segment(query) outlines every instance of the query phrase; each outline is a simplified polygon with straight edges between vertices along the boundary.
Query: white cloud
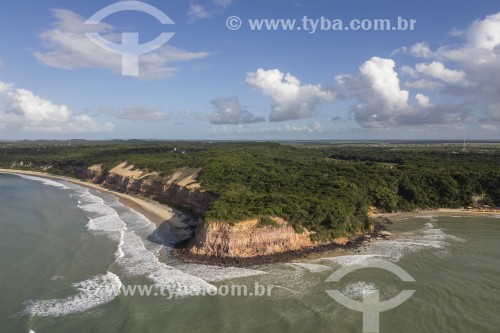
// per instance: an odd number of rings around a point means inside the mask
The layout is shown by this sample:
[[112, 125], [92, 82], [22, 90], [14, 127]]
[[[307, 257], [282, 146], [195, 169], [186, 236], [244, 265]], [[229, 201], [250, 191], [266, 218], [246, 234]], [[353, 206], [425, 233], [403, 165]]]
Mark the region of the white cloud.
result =
[[255, 138], [269, 137], [267, 135], [285, 135], [289, 136], [290, 134], [297, 135], [302, 135], [326, 133], [330, 133], [332, 131], [324, 130], [320, 122], [316, 120], [305, 124], [292, 124], [286, 123], [281, 126], [277, 127], [274, 124], [268, 127], [260, 126], [248, 126], [245, 124], [239, 124], [235, 126], [229, 126], [225, 125], [221, 126], [212, 126], [212, 132], [216, 134], [233, 134], [249, 136], [250, 135]]
[[189, 5], [188, 16], [191, 21], [207, 18], [212, 18], [214, 14], [213, 12], [207, 11], [207, 10], [203, 5], [196, 3], [192, 3]]
[[44, 99], [25, 89], [15, 89], [13, 84], [7, 84], [0, 81], [0, 122], [4, 128], [11, 128], [20, 129], [24, 131], [43, 132], [62, 133], [66, 132], [73, 133], [104, 132], [110, 132], [114, 130], [114, 125], [110, 123], [101, 124], [95, 121], [87, 115], [73, 115], [67, 106], [63, 105], [57, 105], [48, 100]]
[[424, 42], [419, 42], [410, 47], [409, 51], [413, 56], [418, 57], [425, 58], [429, 58], [432, 56], [432, 52], [430, 48], [429, 47], [428, 43]]
[[[120, 43], [121, 35], [114, 32], [114, 27], [108, 24], [102, 23], [94, 25], [84, 25], [85, 19], [69, 10], [61, 9], [56, 9], [51, 12], [57, 18], [52, 29], [42, 32], [39, 36], [45, 51], [36, 51], [34, 54], [37, 59], [46, 65], [58, 68], [70, 70], [82, 68], [98, 68], [111, 70], [114, 74], [122, 74], [122, 59], [121, 55], [109, 52], [92, 42], [85, 36], [86, 32], [98, 32], [105, 38]], [[147, 80], [170, 78], [179, 70], [170, 64], [205, 58], [210, 53], [202, 52], [190, 52], [171, 46], [167, 44], [152, 52], [140, 56], [140, 75], [136, 78]]]
[[323, 129], [321, 125], [322, 124], [317, 121], [315, 121], [311, 124], [307, 124], [302, 126], [295, 126], [287, 124], [285, 126], [284, 131], [286, 132], [301, 133], [322, 133]]
[[359, 103], [351, 108], [354, 118], [361, 126], [371, 128], [385, 128], [395, 126], [438, 124], [453, 124], [464, 121], [470, 117], [470, 112], [465, 105], [446, 104], [440, 105], [431, 104], [428, 97], [420, 93], [415, 95], [415, 99], [418, 105], [409, 104], [409, 91], [401, 89], [398, 74], [395, 70], [395, 62], [391, 59], [386, 59], [374, 57], [364, 62], [359, 68], [359, 73], [355, 76], [337, 76], [337, 81], [351, 91]]
[[400, 82], [397, 74], [394, 69], [396, 63], [391, 59], [387, 59], [374, 57], [369, 60], [364, 62], [359, 68], [359, 73], [355, 76], [337, 76], [337, 82], [352, 91], [360, 103], [354, 106], [352, 109], [354, 117], [362, 126], [371, 127], [377, 127], [382, 122], [394, 122], [397, 117], [410, 114], [414, 111], [408, 102], [409, 96], [409, 92], [400, 88]]
[[[424, 56], [436, 59], [430, 64], [416, 64], [416, 71], [441, 81], [440, 92], [461, 99], [478, 109], [485, 104], [490, 105], [486, 113], [490, 120], [497, 121], [495, 110], [500, 101], [500, 63], [500, 12], [475, 20], [475, 21], [464, 29], [460, 29], [460, 34], [453, 34], [459, 41], [450, 45], [444, 45], [433, 51], [429, 48], [426, 52], [412, 52], [416, 56]], [[426, 41], [416, 44], [411, 48], [416, 50], [428, 48]], [[453, 64], [456, 70], [445, 69], [443, 62]], [[416, 88], [417, 82], [409, 84]]]
[[[486, 16], [484, 20], [477, 20], [473, 22], [467, 30], [466, 35], [467, 41], [467, 45], [473, 50], [480, 50], [480, 49], [493, 51], [500, 43], [500, 12], [495, 14]], [[480, 61], [482, 60], [478, 59]]]
[[256, 72], [248, 73], [245, 81], [248, 85], [273, 99], [272, 111], [270, 115], [269, 120], [274, 122], [295, 119], [306, 118], [316, 114], [316, 107], [320, 101], [333, 101], [336, 96], [336, 92], [322, 88], [321, 85], [303, 84], [298, 79], [289, 73], [285, 74], [277, 69], [265, 70], [259, 68]]
[[[408, 66], [401, 66], [401, 73], [409, 76], [413, 78], [418, 78], [418, 80], [411, 82], [406, 82], [405, 86], [409, 88], [413, 88], [429, 90], [446, 87], [442, 84], [439, 84], [436, 80], [449, 84], [452, 84], [465, 86], [470, 84], [466, 79], [466, 75], [464, 71], [460, 70], [448, 69], [442, 62], [436, 61], [429, 63], [419, 63], [415, 65], [415, 68]], [[422, 79], [421, 76], [426, 76], [432, 78], [432, 80], [428, 79], [429, 78]]]
[[441, 80], [445, 82], [457, 84], [458, 83], [464, 83], [465, 77], [465, 72], [460, 70], [452, 70], [445, 67], [443, 63], [437, 61], [433, 61], [433, 62], [429, 64], [425, 63], [421, 63], [414, 65], [417, 72], [427, 75], [433, 78]]
[[431, 106], [429, 97], [426, 96], [422, 94], [419, 93], [415, 95], [415, 98], [417, 102], [421, 107], [426, 108], [430, 106]]
[[253, 123], [265, 121], [264, 117], [258, 117], [251, 113], [247, 110], [242, 108], [239, 103], [239, 100], [235, 97], [223, 98], [225, 97], [219, 97], [211, 102], [216, 109], [209, 117], [210, 123], [215, 124], [233, 124], [231, 125]]
[[187, 15], [189, 19], [189, 22], [193, 22], [202, 19], [208, 19], [212, 18], [216, 15], [219, 14], [225, 9], [232, 5], [232, 0], [212, 0], [212, 7], [217, 7], [214, 9], [208, 9], [203, 5], [199, 3], [190, 3]]
[[419, 74], [417, 72], [414, 68], [407, 66], [402, 66], [401, 69], [401, 73], [407, 75], [414, 77], [415, 77]]
[[415, 81], [409, 82], [405, 82], [404, 85], [407, 88], [411, 88], [421, 90], [428, 90], [432, 91], [442, 87], [442, 84], [439, 83], [433, 80], [425, 79], [420, 79]]
[[408, 102], [409, 92], [405, 90], [401, 90], [398, 75], [394, 70], [395, 64], [392, 59], [387, 59], [376, 57], [374, 57], [363, 63], [359, 68], [361, 76], [370, 89], [372, 94], [372, 98], [382, 102], [384, 109], [385, 110], [391, 113], [406, 113], [410, 108]]
[[[347, 89], [357, 101], [351, 109], [352, 116], [361, 126], [373, 130], [392, 130], [396, 125], [406, 129], [419, 128], [427, 128], [455, 130], [463, 130], [465, 124], [479, 128], [484, 124], [491, 130], [500, 127], [486, 122], [500, 122], [500, 47], [500, 12], [475, 21], [468, 27], [462, 30], [454, 29], [450, 38], [462, 40], [433, 50], [425, 40], [410, 47], [403, 47], [396, 50], [392, 54], [403, 52], [429, 61], [400, 67], [400, 72], [409, 80], [403, 83], [403, 89], [393, 60], [374, 57], [359, 66], [359, 72], [353, 75], [336, 75], [336, 82]], [[483, 110], [486, 106], [485, 114], [479, 114], [479, 110]]]
[[[500, 44], [500, 12], [495, 14], [486, 16], [484, 19], [475, 21], [459, 36], [464, 38], [463, 44], [448, 46], [443, 46], [434, 51], [429, 50], [428, 55], [431, 57], [453, 61], [466, 65], [475, 67], [476, 66], [487, 65], [498, 60], [500, 50], [498, 47]], [[425, 41], [414, 45], [410, 48], [419, 48], [418, 45], [427, 44]], [[415, 56], [419, 56], [418, 51], [417, 53], [411, 53]]]

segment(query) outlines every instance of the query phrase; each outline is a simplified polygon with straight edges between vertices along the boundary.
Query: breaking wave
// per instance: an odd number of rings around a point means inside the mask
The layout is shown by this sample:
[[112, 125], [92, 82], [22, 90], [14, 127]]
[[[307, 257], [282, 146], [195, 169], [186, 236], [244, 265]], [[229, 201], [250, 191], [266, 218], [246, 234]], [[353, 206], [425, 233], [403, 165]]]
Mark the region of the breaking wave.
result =
[[[78, 291], [78, 293], [63, 299], [33, 300], [26, 302], [25, 312], [34, 316], [49, 316], [54, 317], [63, 316], [79, 312], [83, 312], [111, 301], [117, 296], [116, 290], [120, 288], [122, 284], [118, 276], [110, 272], [105, 273], [107, 274], [95, 276], [87, 280], [76, 283], [71, 286]], [[112, 286], [115, 288], [95, 288], [100, 285]]]

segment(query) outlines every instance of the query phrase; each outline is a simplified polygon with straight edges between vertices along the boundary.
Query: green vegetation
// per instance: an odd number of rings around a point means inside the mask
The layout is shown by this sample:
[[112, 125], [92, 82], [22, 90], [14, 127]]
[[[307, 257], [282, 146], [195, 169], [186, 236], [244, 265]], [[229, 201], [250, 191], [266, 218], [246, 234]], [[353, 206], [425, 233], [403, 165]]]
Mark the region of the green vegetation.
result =
[[279, 225], [276, 221], [269, 217], [261, 217], [259, 220], [259, 221], [256, 226], [259, 228], [268, 227], [278, 227]]
[[126, 160], [141, 169], [160, 172], [161, 178], [170, 175], [176, 168], [186, 166], [203, 168], [199, 176], [201, 187], [217, 196], [204, 218], [234, 222], [253, 217], [279, 216], [290, 222], [298, 232], [305, 229], [317, 231], [317, 238], [332, 238], [359, 231], [368, 226], [367, 208], [373, 206], [385, 211], [408, 211], [418, 208], [461, 207], [471, 205], [474, 195], [482, 196], [487, 205], [500, 205], [500, 144], [471, 144], [463, 152], [460, 144], [355, 144], [319, 145], [264, 143], [153, 142], [139, 141], [96, 142], [72, 141], [71, 145], [60, 142], [37, 142], [3, 143], [0, 147], [0, 166], [9, 168], [16, 162], [15, 168], [42, 169], [50, 165], [49, 173], [73, 176], [83, 169], [95, 164], [102, 164], [107, 170]]

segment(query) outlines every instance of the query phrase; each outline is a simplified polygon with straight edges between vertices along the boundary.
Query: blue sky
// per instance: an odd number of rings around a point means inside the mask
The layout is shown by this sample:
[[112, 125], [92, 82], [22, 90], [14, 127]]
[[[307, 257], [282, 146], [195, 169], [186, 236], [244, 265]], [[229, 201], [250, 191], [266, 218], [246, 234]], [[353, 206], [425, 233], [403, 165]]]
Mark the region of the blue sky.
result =
[[[3, 5], [0, 18], [0, 139], [64, 139], [71, 138], [104, 139], [113, 138], [234, 140], [337, 139], [500, 139], [500, 7], [492, 1], [461, 2], [451, 1], [329, 1], [159, 0], [144, 1], [169, 16], [176, 24], [164, 26], [155, 18], [138, 11], [124, 11], [108, 16], [98, 25], [84, 25], [85, 21], [95, 13], [117, 1], [73, 1], [51, 0], [12, 2]], [[163, 32], [176, 33], [165, 45], [139, 57], [139, 76], [122, 76], [121, 55], [109, 52], [91, 42], [85, 32], [95, 32], [119, 44], [122, 32], [138, 32], [141, 44], [150, 41]], [[387, 19], [395, 23], [398, 17], [417, 20], [413, 31], [303, 31], [303, 17], [314, 20], [327, 19], [347, 25], [354, 19], [362, 20]], [[296, 19], [294, 31], [251, 31], [249, 19]], [[239, 30], [229, 30], [225, 21], [231, 16], [238, 16], [243, 24]]]

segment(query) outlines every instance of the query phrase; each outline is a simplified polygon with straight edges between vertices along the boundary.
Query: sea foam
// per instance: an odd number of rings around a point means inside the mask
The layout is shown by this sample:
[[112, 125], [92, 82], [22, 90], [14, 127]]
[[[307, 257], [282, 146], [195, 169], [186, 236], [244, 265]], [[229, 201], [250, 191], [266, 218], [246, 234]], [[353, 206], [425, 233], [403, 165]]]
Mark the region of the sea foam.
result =
[[[402, 233], [398, 234], [397, 238], [388, 240], [378, 240], [367, 243], [360, 250], [361, 254], [346, 255], [326, 258], [322, 258], [312, 261], [313, 264], [319, 264], [329, 266], [336, 268], [344, 266], [357, 265], [362, 265], [367, 263], [374, 259], [385, 259], [393, 262], [397, 262], [407, 254], [417, 252], [426, 249], [436, 249], [438, 254], [442, 254], [446, 252], [446, 248], [453, 242], [464, 242], [465, 240], [455, 236], [447, 234], [441, 229], [436, 227], [432, 222], [427, 222], [421, 229], [411, 232]], [[433, 219], [431, 216], [425, 216], [424, 218]]]
[[116, 260], [122, 269], [124, 274], [128, 276], [145, 276], [153, 281], [155, 287], [169, 290], [169, 293], [176, 297], [180, 297], [205, 294], [208, 292], [214, 291], [215, 287], [204, 280], [198, 277], [185, 273], [178, 269], [160, 262], [154, 254], [146, 249], [141, 238], [133, 232], [125, 231], [123, 238], [123, 243], [122, 250], [124, 255]]
[[[77, 203], [79, 208], [85, 213], [89, 220], [86, 227], [89, 232], [105, 234], [111, 239], [117, 242], [117, 249], [115, 253], [116, 262], [120, 269], [119, 273], [128, 277], [143, 276], [151, 280], [156, 288], [167, 289], [172, 296], [179, 297], [204, 294], [215, 291], [215, 287], [206, 281], [220, 281], [242, 277], [265, 274], [265, 272], [254, 270], [230, 267], [226, 268], [204, 265], [181, 264], [175, 267], [160, 262], [156, 255], [164, 246], [162, 237], [156, 230], [156, 226], [143, 215], [121, 204], [117, 197], [102, 193], [95, 195], [87, 188], [71, 183], [67, 186], [43, 179], [43, 178], [34, 179], [48, 185], [69, 189], [71, 196]], [[77, 302], [78, 298], [85, 297], [85, 294], [62, 300], [34, 301], [29, 307], [31, 313], [36, 313], [40, 315], [55, 315], [85, 311], [87, 307]], [[50, 310], [51, 304], [55, 305], [53, 310]], [[87, 281], [80, 282], [84, 285]], [[99, 281], [94, 279], [94, 283]]]
[[291, 263], [288, 265], [299, 267], [307, 270], [310, 272], [320, 272], [332, 270], [332, 267], [324, 265], [311, 263]]
[[[108, 271], [106, 274], [98, 275], [86, 280], [73, 284], [72, 287], [76, 289], [78, 293], [63, 299], [33, 300], [26, 302], [25, 312], [30, 315], [35, 316], [44, 316], [57, 317], [79, 312], [83, 312], [111, 301], [118, 295], [117, 291], [121, 288], [122, 284], [118, 276]], [[107, 288], [102, 288], [103, 285]]]
[[338, 267], [357, 265], [363, 265], [367, 263], [375, 258], [381, 256], [378, 254], [360, 254], [358, 255], [346, 255], [333, 257], [323, 258], [317, 259], [312, 262], [315, 263], [320, 263], [324, 265], [332, 265]]
[[206, 281], [211, 282], [218, 282], [227, 280], [231, 280], [241, 278], [260, 275], [267, 274], [265, 271], [253, 269], [244, 268], [228, 267], [224, 267], [207, 265], [199, 264], [184, 264], [175, 267], [184, 272], [201, 278]]
[[69, 187], [61, 183], [45, 178], [27, 175], [21, 174], [15, 174], [18, 176], [25, 179], [30, 180], [31, 180], [43, 183], [45, 185], [51, 186], [63, 189], [69, 189]]
[[354, 299], [359, 299], [364, 297], [365, 296], [370, 295], [377, 291], [377, 288], [374, 283], [361, 281], [356, 281], [358, 282], [351, 283], [346, 286], [342, 293], [349, 298]]

